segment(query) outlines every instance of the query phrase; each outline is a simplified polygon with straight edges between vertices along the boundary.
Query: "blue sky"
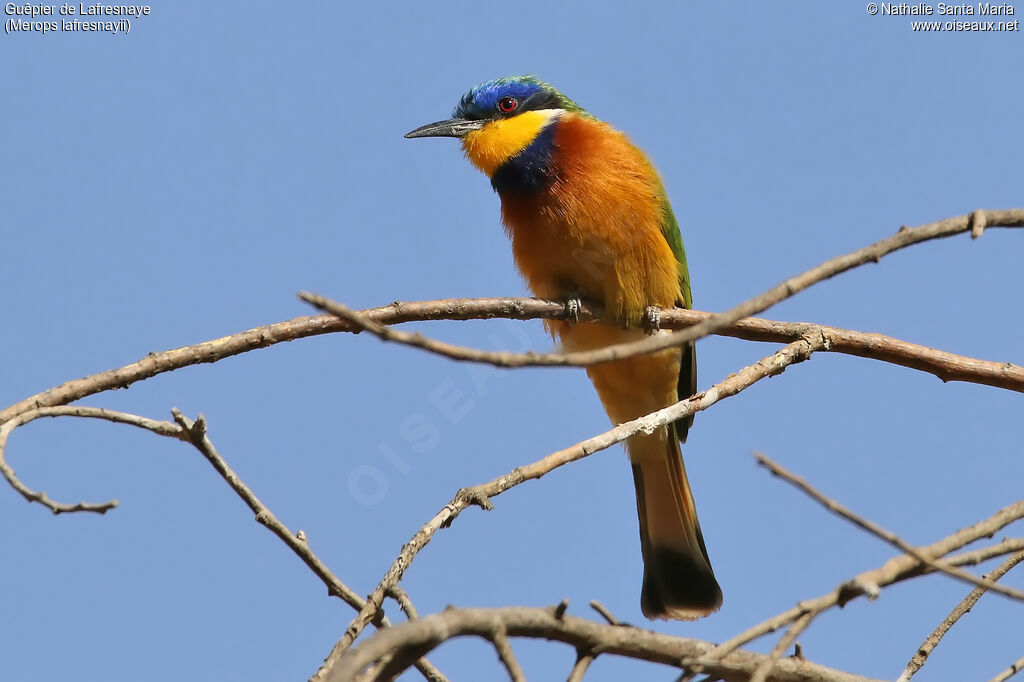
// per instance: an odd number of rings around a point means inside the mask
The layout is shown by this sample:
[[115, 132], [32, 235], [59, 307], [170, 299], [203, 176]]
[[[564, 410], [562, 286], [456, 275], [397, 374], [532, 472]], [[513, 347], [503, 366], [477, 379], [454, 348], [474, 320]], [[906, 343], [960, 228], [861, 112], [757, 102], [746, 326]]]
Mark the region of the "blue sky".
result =
[[[648, 151], [663, 176], [686, 240], [697, 308], [720, 311], [831, 256], [874, 241], [897, 229], [983, 208], [1022, 207], [1021, 33], [914, 33], [908, 17], [870, 16], [862, 3], [540, 3], [391, 6], [359, 3], [180, 2], [155, 4], [127, 35], [40, 33], [0, 36], [3, 151], [0, 288], [4, 294], [0, 404], [8, 404], [68, 379], [127, 364], [152, 351], [186, 345], [309, 312], [294, 293], [314, 290], [356, 307], [451, 296], [523, 295], [491, 189], [450, 140], [403, 140], [405, 131], [446, 115], [469, 86], [500, 75], [537, 72]], [[51, 514], [0, 489], [1, 677], [5, 679], [151, 679], [305, 679], [353, 616], [281, 543], [262, 528], [199, 454], [181, 444], [115, 425], [46, 419], [13, 435], [7, 457], [26, 483], [67, 501], [119, 498], [121, 507], [105, 516]], [[460, 365], [367, 338], [337, 335], [296, 342], [185, 370], [83, 402], [164, 418], [172, 406], [209, 417], [211, 437], [234, 468], [290, 528], [305, 530], [312, 548], [358, 593], [369, 593], [405, 541], [456, 492], [608, 428], [606, 418], [582, 370], [503, 371]], [[856, 358], [822, 355], [699, 415], [684, 450], [710, 553], [726, 595], [722, 612], [697, 623], [656, 623], [658, 631], [719, 641], [891, 557], [890, 548], [834, 517], [755, 466], [750, 452], [760, 450], [911, 542], [930, 542], [1021, 498], [1020, 396]], [[490, 514], [471, 509], [418, 556], [403, 584], [424, 614], [446, 606], [546, 605], [568, 597], [576, 614], [597, 598], [624, 620], [638, 622], [641, 569], [630, 469], [617, 447], [500, 496]], [[1021, 231], [992, 230], [976, 241], [961, 237], [919, 246], [815, 287], [765, 314], [878, 332], [985, 359], [1022, 362]], [[891, 679], [968, 587], [931, 576], [822, 617], [800, 640], [812, 661]], [[990, 594], [948, 635], [918, 680], [989, 678], [1020, 656], [1021, 605]], [[416, 324], [415, 328], [456, 343], [517, 350], [549, 348], [538, 321]], [[698, 344], [701, 388], [774, 350], [771, 346], [711, 337]], [[432, 658], [454, 680], [500, 675], [493, 651], [477, 641], [444, 646]], [[573, 653], [555, 645], [523, 643], [516, 648], [531, 680], [565, 677]], [[586, 679], [674, 679], [668, 669], [602, 657]], [[412, 418], [437, 429], [433, 447], [413, 447], [402, 428]], [[455, 390], [465, 398], [466, 415], [457, 420], [438, 407]]]

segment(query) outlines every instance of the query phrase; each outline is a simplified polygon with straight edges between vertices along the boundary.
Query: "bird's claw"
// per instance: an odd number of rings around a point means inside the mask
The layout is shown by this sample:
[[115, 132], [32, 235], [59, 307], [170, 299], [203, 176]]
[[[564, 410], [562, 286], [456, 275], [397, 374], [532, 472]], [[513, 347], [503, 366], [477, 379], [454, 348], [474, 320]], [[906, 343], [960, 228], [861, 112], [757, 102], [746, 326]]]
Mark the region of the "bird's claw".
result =
[[660, 330], [661, 314], [660, 308], [656, 306], [649, 306], [645, 308], [644, 315], [644, 324], [648, 333], [652, 334]]
[[570, 324], [575, 324], [579, 322], [580, 318], [580, 314], [582, 307], [582, 300], [578, 297], [573, 297], [566, 300], [565, 306], [566, 320]]

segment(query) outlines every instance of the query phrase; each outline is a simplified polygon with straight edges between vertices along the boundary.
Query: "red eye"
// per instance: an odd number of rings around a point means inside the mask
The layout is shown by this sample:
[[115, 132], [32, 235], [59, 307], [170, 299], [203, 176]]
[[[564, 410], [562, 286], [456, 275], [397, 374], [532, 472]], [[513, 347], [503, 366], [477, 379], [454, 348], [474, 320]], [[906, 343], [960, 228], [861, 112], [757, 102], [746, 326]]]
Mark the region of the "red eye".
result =
[[513, 111], [517, 108], [518, 104], [517, 100], [511, 97], [505, 97], [498, 101], [498, 107], [501, 112], [505, 113], [509, 113]]

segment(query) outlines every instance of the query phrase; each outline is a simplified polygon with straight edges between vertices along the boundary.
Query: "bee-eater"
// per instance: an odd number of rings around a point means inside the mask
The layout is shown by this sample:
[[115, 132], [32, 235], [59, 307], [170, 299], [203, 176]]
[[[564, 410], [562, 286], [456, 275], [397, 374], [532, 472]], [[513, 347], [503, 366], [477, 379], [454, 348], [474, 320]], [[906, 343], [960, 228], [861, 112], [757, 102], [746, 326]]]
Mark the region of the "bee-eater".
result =
[[[462, 97], [451, 118], [419, 127], [405, 137], [459, 137], [468, 160], [488, 176], [501, 201], [502, 220], [511, 239], [516, 265], [537, 297], [590, 300], [604, 305], [605, 317], [592, 325], [550, 320], [546, 325], [567, 351], [588, 350], [640, 338], [657, 327], [657, 308], [692, 305], [689, 278], [680, 231], [659, 176], [648, 158], [620, 132], [601, 121], [552, 86], [532, 76], [500, 78], [475, 87]], [[680, 450], [692, 420], [690, 416], [651, 433], [632, 436], [626, 443], [634, 475], [644, 571], [640, 608], [647, 618], [690, 620], [718, 610], [723, 598], [710, 564]], [[587, 367], [587, 371], [612, 422], [621, 423], [651, 413], [696, 393], [696, 369], [693, 345]]]

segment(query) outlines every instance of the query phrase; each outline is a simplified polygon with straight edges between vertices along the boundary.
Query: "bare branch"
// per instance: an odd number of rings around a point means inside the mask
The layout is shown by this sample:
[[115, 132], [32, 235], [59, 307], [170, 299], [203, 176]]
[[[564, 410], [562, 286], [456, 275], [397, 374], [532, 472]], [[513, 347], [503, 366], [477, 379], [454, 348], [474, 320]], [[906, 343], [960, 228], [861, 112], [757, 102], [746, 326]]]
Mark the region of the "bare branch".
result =
[[844, 506], [819, 492], [802, 478], [788, 471], [762, 454], [755, 452], [755, 458], [759, 464], [769, 469], [773, 475], [778, 476], [799, 489], [829, 510], [914, 557], [933, 570], [938, 571], [967, 583], [1019, 600], [1024, 602], [1024, 592], [995, 583], [937, 561], [903, 540], [893, 533], [856, 514]]
[[582, 682], [586, 673], [595, 657], [591, 654], [578, 652], [577, 659], [567, 678], [567, 682]]
[[818, 612], [807, 612], [793, 623], [787, 631], [779, 640], [768, 657], [760, 663], [750, 678], [750, 682], [766, 682], [771, 672], [783, 654], [796, 639], [811, 623], [816, 616]]
[[[825, 336], [829, 342], [823, 350], [879, 360], [931, 373], [944, 381], [966, 381], [1024, 392], [1024, 367], [1004, 362], [987, 361], [954, 354], [882, 335], [806, 323], [786, 322], [756, 318], [745, 318], [715, 332], [720, 335], [756, 341], [788, 343], [811, 334]], [[367, 331], [384, 340], [411, 346], [458, 361], [479, 362], [507, 368], [529, 366], [582, 366], [589, 363], [575, 361], [576, 354], [556, 353], [486, 351], [432, 339], [419, 334], [391, 329], [366, 311], [355, 311], [344, 305], [315, 294], [301, 292], [300, 298], [353, 326], [356, 331]], [[676, 329], [701, 323], [713, 317], [713, 313], [673, 308], [661, 311], [660, 326], [665, 329]], [[564, 303], [537, 299], [516, 299], [517, 317], [526, 314], [552, 319], [564, 317]], [[470, 309], [479, 309], [479, 316], [501, 317], [501, 308], [510, 300], [500, 299], [458, 300], [461, 320]], [[602, 312], [597, 306], [582, 304], [579, 313], [580, 322], [600, 320]], [[400, 304], [406, 309], [450, 304], [454, 301], [446, 301]], [[624, 346], [619, 358], [635, 355], [642, 349], [634, 344], [628, 348]]]
[[175, 407], [172, 412], [176, 422], [181, 426], [189, 441], [208, 461], [220, 475], [255, 514], [255, 520], [272, 532], [288, 546], [327, 586], [330, 595], [339, 597], [355, 609], [361, 608], [359, 595], [337, 578], [310, 549], [306, 541], [300, 540], [262, 503], [219, 454], [207, 435], [205, 418], [201, 415], [194, 421], [187, 418]]
[[137, 415], [100, 408], [80, 406], [70, 407], [61, 406], [32, 409], [17, 415], [9, 421], [0, 423], [0, 471], [10, 486], [20, 494], [29, 502], [36, 502], [51, 510], [55, 514], [82, 512], [93, 512], [102, 514], [118, 506], [117, 500], [100, 503], [92, 503], [82, 502], [74, 504], [67, 504], [54, 501], [45, 492], [32, 490], [23, 483], [6, 461], [5, 453], [8, 437], [15, 429], [42, 417], [59, 417], [64, 416], [97, 419], [130, 425], [164, 436], [182, 438], [179, 427], [171, 422], [154, 420]]
[[311, 679], [321, 680], [360, 634], [379, 608], [389, 586], [397, 584], [418, 552], [428, 544], [438, 529], [448, 526], [464, 509], [473, 504], [487, 508], [491, 498], [526, 481], [538, 478], [561, 466], [612, 446], [639, 432], [649, 433], [666, 424], [708, 408], [720, 400], [739, 393], [763, 378], [779, 374], [790, 365], [805, 360], [815, 351], [824, 346], [825, 340], [819, 337], [794, 342], [734, 374], [703, 392], [646, 416], [621, 424], [606, 432], [549, 455], [538, 461], [516, 469], [490, 482], [462, 490], [406, 543], [378, 586], [369, 596], [366, 605], [353, 620], [342, 637], [335, 645], [322, 667]]
[[[879, 262], [882, 257], [892, 252], [924, 241], [951, 236], [972, 229], [972, 213], [912, 228], [904, 226], [895, 234], [868, 246], [832, 259], [782, 282], [765, 292], [686, 329], [666, 335], [654, 335], [638, 341], [611, 345], [595, 350], [566, 353], [557, 361], [552, 360], [551, 364], [572, 365], [589, 365], [677, 346], [717, 332], [741, 319], [758, 313], [790, 297], [816, 283], [869, 262]], [[987, 227], [1024, 227], [1024, 209], [1013, 209], [1000, 211], [984, 211]]]
[[[357, 610], [365, 608], [365, 601], [333, 574], [310, 548], [305, 540], [301, 540], [284, 525], [255, 495], [230, 467], [207, 436], [206, 423], [202, 414], [194, 422], [185, 416], [175, 407], [171, 412], [186, 438], [210, 463], [220, 475], [255, 514], [256, 521], [267, 528], [286, 544], [328, 588], [328, 594], [340, 598]], [[416, 662], [416, 666], [425, 677], [433, 682], [441, 682], [446, 679], [429, 661], [423, 659]], [[381, 610], [377, 609], [373, 619], [374, 624], [381, 628], [390, 627], [390, 623]]]
[[977, 565], [986, 561], [1015, 552], [1024, 551], [1024, 538], [1007, 538], [996, 544], [988, 546], [977, 550], [962, 553], [948, 560], [949, 563], [960, 566], [971, 565]]
[[[746, 644], [793, 622], [808, 613], [818, 613], [837, 606], [843, 606], [856, 598], [863, 596], [873, 599], [883, 587], [931, 572], [930, 568], [924, 565], [912, 554], [903, 554], [890, 559], [880, 567], [862, 573], [842, 583], [830, 592], [811, 600], [802, 601], [792, 608], [762, 622], [720, 644], [709, 656], [723, 656]], [[990, 517], [958, 531], [930, 545], [918, 548], [919, 553], [934, 557], [942, 557], [981, 538], [990, 537], [1007, 525], [1024, 517], [1024, 499], [998, 511]], [[992, 546], [948, 557], [944, 562], [949, 566], [973, 565], [992, 558], [1024, 550], [1024, 537], [1005, 540]]]
[[501, 660], [507, 671], [512, 682], [526, 682], [525, 674], [515, 657], [510, 644], [505, 626], [499, 623], [494, 629], [489, 638], [493, 644]]
[[[984, 587], [975, 587], [952, 611], [923, 642], [896, 682], [908, 682], [925, 663], [928, 657], [945, 635], [962, 616], [968, 613], [986, 591]], [[1009, 557], [998, 567], [983, 577], [989, 580], [996, 581], [1024, 559], [1024, 552]]]
[[[681, 345], [714, 333], [741, 319], [758, 313], [796, 294], [814, 284], [869, 262], [879, 262], [883, 256], [911, 245], [934, 239], [948, 237], [971, 229], [972, 213], [911, 228], [904, 226], [895, 234], [868, 246], [830, 260], [782, 282], [763, 293], [687, 329], [661, 336], [651, 336], [640, 341], [608, 346], [598, 350], [567, 354], [577, 363], [590, 364], [615, 360], [628, 348], [631, 353], [644, 353]], [[1024, 209], [984, 211], [987, 227], [1024, 227]]]
[[391, 585], [386, 592], [386, 596], [390, 597], [398, 603], [401, 609], [405, 614], [408, 620], [414, 620], [419, 617], [418, 613], [409, 596], [404, 589], [397, 585]]
[[971, 229], [970, 233], [971, 239], [976, 239], [982, 236], [984, 230], [987, 224], [987, 216], [984, 210], [979, 209], [970, 214], [970, 223]]
[[595, 611], [605, 619], [608, 624], [617, 626], [622, 624], [610, 611], [610, 610], [597, 600], [591, 600], [589, 604]]
[[[988, 227], [1024, 227], [1024, 208], [1004, 211], [982, 211], [907, 229], [857, 251], [830, 260], [720, 314], [667, 309], [661, 317], [664, 328], [686, 327], [680, 331], [578, 354], [492, 353], [458, 346], [391, 329], [384, 325], [413, 320], [501, 317], [565, 319], [563, 302], [528, 299], [445, 300], [388, 306], [357, 312], [312, 294], [303, 297], [337, 316], [304, 317], [269, 325], [208, 342], [149, 355], [136, 363], [59, 385], [0, 411], [0, 473], [23, 497], [59, 513], [82, 511], [105, 512], [118, 502], [62, 504], [24, 485], [3, 457], [8, 436], [16, 428], [42, 416], [72, 416], [98, 418], [131, 425], [192, 443], [255, 513], [258, 520], [287, 544], [327, 586], [330, 594], [340, 597], [359, 611], [315, 678], [331, 672], [339, 657], [347, 661], [358, 648], [341, 657], [369, 623], [388, 627], [381, 605], [386, 595], [395, 599], [414, 625], [421, 623], [407, 594], [396, 585], [411, 562], [439, 528], [447, 526], [470, 504], [489, 509], [491, 497], [582, 457], [710, 406], [822, 349], [878, 359], [929, 372], [944, 380], [963, 380], [1024, 392], [1024, 367], [963, 357], [879, 335], [820, 326], [746, 318], [818, 282], [912, 244], [969, 231], [975, 239]], [[226, 464], [208, 440], [201, 415], [194, 423], [175, 411], [176, 424], [95, 408], [59, 407], [67, 403], [189, 365], [208, 362], [293, 339], [338, 331], [358, 332], [365, 329], [385, 339], [419, 347], [453, 358], [509, 366], [540, 365], [590, 365], [677, 345], [714, 333], [761, 341], [788, 342], [788, 346], [700, 394], [555, 453], [490, 482], [463, 490], [412, 538], [366, 601], [338, 580], [308, 548], [304, 535], [290, 533]], [[771, 656], [763, 657], [744, 675], [774, 680], [787, 662], [776, 660], [820, 612], [860, 596], [874, 597], [883, 586], [934, 570], [1021, 600], [1024, 593], [954, 568], [1020, 548], [1021, 540], [1009, 540], [943, 561], [938, 560], [979, 528], [997, 525], [995, 516], [927, 547], [916, 548], [818, 493], [804, 482], [765, 460], [815, 499], [907, 552], [873, 571], [863, 573], [830, 593], [769, 620], [711, 651], [708, 658], [691, 660], [693, 671], [735, 656], [731, 650], [765, 633], [790, 624]], [[373, 669], [385, 677], [414, 663], [429, 680], [445, 679], [422, 656], [437, 644], [423, 643], [374, 659]], [[487, 633], [513, 680], [523, 676], [506, 637], [512, 634], [501, 621]], [[577, 647], [579, 658], [570, 676], [582, 676], [590, 661], [604, 649]], [[600, 319], [601, 310], [584, 307], [580, 319]], [[1000, 513], [1019, 514], [1012, 504]]]
[[[735, 652], [719, 661], [705, 661], [714, 644], [698, 640], [671, 636], [635, 627], [606, 625], [566, 615], [556, 619], [552, 608], [518, 608], [490, 609], [450, 609], [380, 631], [350, 651], [326, 679], [331, 682], [353, 679], [359, 672], [381, 658], [410, 648], [419, 653], [427, 652], [453, 637], [474, 636], [487, 638], [500, 627], [511, 637], [539, 638], [562, 642], [576, 647], [578, 651], [594, 651], [656, 662], [683, 669], [700, 662], [707, 671], [727, 681], [747, 680], [768, 656], [746, 652]], [[866, 678], [789, 657], [776, 663], [769, 679], [778, 682], [864, 682]]]
[[1004, 682], [1018, 673], [1024, 670], [1024, 656], [1012, 664], [1005, 670], [993, 677], [989, 682]]
[[[0, 410], [0, 424], [33, 408], [61, 405], [107, 390], [127, 387], [140, 380], [190, 365], [215, 362], [224, 358], [283, 342], [316, 335], [341, 331], [358, 331], [357, 327], [331, 316], [308, 316], [259, 327], [219, 339], [148, 355], [135, 363], [67, 382]], [[797, 276], [786, 280], [768, 291], [721, 314], [708, 316], [683, 331], [642, 340], [638, 352], [647, 352], [684, 343], [710, 334], [721, 333], [742, 318], [755, 314], [817, 282], [867, 262], [875, 262], [888, 253], [922, 241], [951, 236], [971, 229], [974, 212], [913, 228], [901, 229], [897, 234], [862, 249], [828, 261]], [[481, 317], [507, 317], [511, 319], [526, 319], [542, 316], [551, 319], [565, 319], [565, 306], [560, 302], [544, 302], [548, 309], [524, 314], [521, 307], [522, 299], [489, 299], [482, 310], [462, 312], [466, 300], [425, 302], [426, 309], [411, 317], [409, 312], [416, 304], [395, 303], [389, 306], [361, 311], [362, 315], [379, 323], [390, 324], [418, 319], [469, 319]], [[983, 212], [987, 227], [1024, 227], [1024, 208]], [[902, 364], [917, 368], [936, 367], [933, 372], [945, 380], [955, 379], [968, 380], [979, 361], [968, 361], [964, 369], [954, 369], [955, 376], [946, 377], [942, 362], [924, 361], [918, 357]], [[609, 346], [593, 355], [572, 354], [564, 364], [589, 364], [616, 358], [621, 346]], [[977, 382], [995, 385], [1002, 373], [997, 366], [985, 368], [981, 373], [989, 379]], [[1023, 390], [1018, 368], [1011, 368], [1008, 389]], [[858, 354], [870, 358], [869, 343], [863, 343]]]

